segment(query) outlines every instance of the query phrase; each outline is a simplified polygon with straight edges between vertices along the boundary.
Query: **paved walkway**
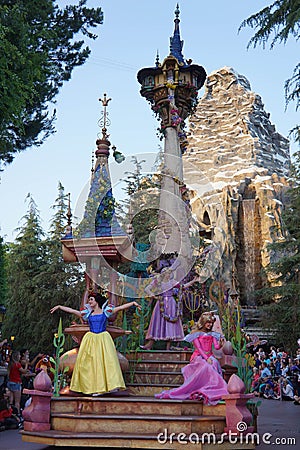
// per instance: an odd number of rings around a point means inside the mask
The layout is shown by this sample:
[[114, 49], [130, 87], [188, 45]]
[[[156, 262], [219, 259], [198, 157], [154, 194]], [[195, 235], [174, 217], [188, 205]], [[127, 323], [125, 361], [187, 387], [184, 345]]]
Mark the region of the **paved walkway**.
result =
[[[260, 435], [261, 443], [255, 448], [258, 450], [266, 450], [272, 448], [271, 445], [273, 446], [273, 450], [298, 450], [300, 447], [300, 405], [294, 405], [293, 402], [273, 400], [263, 400], [259, 410], [258, 425], [258, 430]], [[295, 438], [293, 443], [289, 438]], [[265, 436], [266, 443], [263, 443], [263, 439]], [[273, 435], [269, 437], [266, 433]]]
[[[256, 448], [258, 450], [270, 450], [270, 448], [274, 450], [298, 450], [300, 447], [300, 406], [296, 406], [291, 402], [284, 402], [273, 400], [263, 400], [260, 408], [258, 420], [258, 429], [261, 442]], [[61, 447], [47, 446], [39, 444], [35, 444], [22, 441], [18, 430], [8, 430], [0, 433], [0, 450], [56, 450], [60, 449], [65, 450], [75, 450], [75, 447]], [[290, 438], [295, 439], [294, 443], [287, 440]], [[196, 450], [197, 445], [194, 446]], [[263, 441], [264, 437], [265, 443]]]

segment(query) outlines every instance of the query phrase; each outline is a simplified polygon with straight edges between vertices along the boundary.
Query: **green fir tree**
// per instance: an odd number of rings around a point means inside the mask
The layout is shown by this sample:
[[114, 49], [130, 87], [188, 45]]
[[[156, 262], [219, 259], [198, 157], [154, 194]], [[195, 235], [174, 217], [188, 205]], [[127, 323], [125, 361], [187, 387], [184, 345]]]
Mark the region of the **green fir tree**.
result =
[[37, 310], [39, 309], [40, 295], [40, 287], [35, 280], [47, 263], [46, 254], [46, 247], [43, 240], [44, 232], [41, 226], [41, 221], [37, 207], [32, 197], [28, 194], [28, 210], [26, 214], [23, 218], [23, 224], [18, 230], [18, 235], [14, 243], [8, 244], [7, 261], [7, 280], [8, 284], [7, 303], [7, 310], [6, 317], [3, 329], [3, 334], [7, 336], [14, 335], [15, 339], [14, 344], [16, 348], [21, 348], [26, 347], [35, 350], [43, 350], [38, 345], [43, 329], [37, 331]]
[[284, 240], [274, 243], [269, 246], [271, 253], [271, 258], [272, 262], [268, 268], [268, 272], [272, 275], [274, 281], [273, 286], [262, 290], [261, 293], [261, 300], [264, 305], [263, 325], [273, 330], [277, 344], [282, 343], [285, 347], [291, 351], [295, 351], [300, 334], [300, 240], [300, 230], [299, 226], [300, 220], [300, 151], [295, 156], [295, 162], [292, 172], [293, 187], [289, 191], [289, 203], [283, 214], [283, 220], [285, 227], [286, 235]]
[[5, 305], [6, 301], [7, 291], [7, 277], [6, 258], [6, 247], [3, 239], [0, 235], [0, 304]]
[[74, 68], [83, 65], [89, 57], [90, 51], [89, 47], [84, 44], [87, 39], [96, 39], [96, 34], [90, 32], [103, 22], [103, 14], [100, 7], [90, 8], [86, 7], [87, 0], [80, 0], [77, 5], [71, 4], [61, 7], [61, 2], [54, 0], [8, 0], [0, 2], [0, 156], [0, 163], [10, 163], [18, 152], [22, 151], [34, 145], [40, 145], [54, 130], [55, 111], [52, 106], [56, 97], [64, 83], [70, 80]]
[[67, 200], [63, 186], [59, 182], [58, 191], [58, 196], [53, 207], [54, 213], [50, 226], [49, 236], [45, 238], [44, 232], [40, 224], [40, 219], [38, 211], [33, 199], [29, 196], [29, 209], [24, 218], [24, 224], [20, 229], [16, 242], [9, 245], [8, 255], [8, 287], [7, 316], [5, 322], [5, 329], [6, 335], [15, 335], [15, 348], [27, 347], [33, 352], [53, 353], [53, 336], [57, 329], [57, 317], [52, 316], [49, 311], [56, 304], [61, 304], [78, 309], [84, 288], [83, 283], [83, 271], [79, 264], [66, 264], [63, 260], [62, 253], [61, 240], [66, 224]]
[[[297, 41], [299, 38], [300, 16], [300, 9], [299, 0], [276, 0], [265, 7], [242, 22], [240, 29], [248, 26], [254, 29], [255, 33], [249, 42], [248, 47], [253, 46], [262, 45], [264, 49], [269, 42], [271, 50], [277, 44], [281, 43], [286, 44], [288, 40], [293, 38]], [[297, 110], [300, 105], [300, 63], [297, 63], [290, 78], [285, 81], [285, 97], [287, 106], [291, 102], [295, 102]], [[292, 131], [296, 141], [299, 141], [299, 136], [300, 126], [296, 125]]]

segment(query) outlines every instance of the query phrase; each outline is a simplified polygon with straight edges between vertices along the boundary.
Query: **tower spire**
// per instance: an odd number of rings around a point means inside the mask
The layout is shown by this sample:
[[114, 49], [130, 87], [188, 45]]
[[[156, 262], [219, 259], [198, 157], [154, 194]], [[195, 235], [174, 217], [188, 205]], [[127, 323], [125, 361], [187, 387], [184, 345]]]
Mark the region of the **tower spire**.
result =
[[109, 134], [107, 134], [107, 128], [110, 124], [110, 121], [108, 117], [107, 107], [109, 102], [111, 101], [111, 98], [107, 98], [106, 93], [104, 93], [103, 99], [98, 100], [102, 103], [103, 109], [102, 115], [98, 122], [98, 124], [101, 129], [102, 126], [102, 137], [96, 140], [97, 149], [95, 153], [97, 158], [103, 156], [107, 159], [109, 155], [110, 143], [111, 142], [107, 139], [109, 138]]
[[68, 202], [67, 217], [67, 225], [71, 227], [72, 225], [72, 220], [71, 203], [71, 194], [69, 193], [67, 194], [68, 198]]
[[[197, 92], [203, 85], [206, 77], [206, 73], [202, 66], [185, 62], [182, 54], [183, 42], [180, 38], [179, 23], [179, 7], [178, 3], [175, 12], [175, 27], [173, 36], [170, 40], [170, 54], [162, 63], [153, 67], [141, 69], [138, 73], [138, 80], [141, 85], [141, 93], [150, 103], [153, 110], [161, 122], [161, 129], [164, 139], [164, 168], [162, 172], [158, 226], [161, 233], [157, 235], [157, 239], [155, 243], [157, 252], [166, 255], [170, 254], [175, 255], [181, 267], [187, 266], [193, 260], [193, 252], [189, 235], [190, 216], [186, 204], [186, 200], [181, 199], [184, 185], [183, 180], [183, 172], [182, 153], [186, 150], [187, 140], [184, 128], [184, 121], [193, 111], [197, 102]], [[185, 270], [178, 269], [176, 273], [181, 276]]]
[[[104, 93], [103, 98], [99, 100], [103, 107], [102, 115], [97, 123], [101, 129], [101, 134], [99, 133], [96, 142], [97, 148], [95, 152], [96, 159], [95, 166], [92, 170], [92, 174], [90, 188], [85, 208], [84, 215], [82, 220], [77, 228], [77, 234], [82, 238], [118, 235], [124, 235], [124, 231], [120, 227], [115, 217], [115, 200], [113, 196], [108, 160], [110, 152], [110, 146], [109, 135], [106, 130], [110, 125], [110, 121], [108, 114], [107, 107], [111, 99]], [[117, 151], [115, 146], [112, 146], [113, 155], [117, 162], [121, 162], [125, 159], [121, 152]]]
[[175, 13], [175, 17], [174, 21], [175, 25], [174, 32], [172, 37], [170, 37], [170, 55], [174, 56], [178, 61], [180, 64], [184, 64], [184, 58], [182, 52], [184, 41], [180, 39], [180, 32], [179, 25], [180, 21], [179, 17], [180, 13], [178, 2], [176, 8]]

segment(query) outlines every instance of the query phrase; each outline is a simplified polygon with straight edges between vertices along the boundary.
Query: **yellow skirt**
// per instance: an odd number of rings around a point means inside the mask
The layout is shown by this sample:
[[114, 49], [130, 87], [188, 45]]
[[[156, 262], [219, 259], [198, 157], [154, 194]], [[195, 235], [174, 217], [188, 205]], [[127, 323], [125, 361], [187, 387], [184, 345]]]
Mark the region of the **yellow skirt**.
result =
[[85, 333], [80, 346], [74, 369], [70, 386], [71, 391], [81, 392], [85, 394], [91, 394], [95, 393], [100, 394], [106, 393], [118, 389], [126, 389], [115, 347], [112, 337], [106, 330], [98, 334], [90, 332]]

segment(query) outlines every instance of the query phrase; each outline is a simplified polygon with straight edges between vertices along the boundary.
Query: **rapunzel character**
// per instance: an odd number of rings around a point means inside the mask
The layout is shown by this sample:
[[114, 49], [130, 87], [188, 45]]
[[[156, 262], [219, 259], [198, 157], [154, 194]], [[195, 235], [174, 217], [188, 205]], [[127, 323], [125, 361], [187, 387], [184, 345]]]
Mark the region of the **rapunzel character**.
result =
[[99, 293], [89, 295], [87, 309], [83, 311], [76, 310], [65, 306], [57, 305], [50, 310], [51, 314], [60, 309], [65, 312], [73, 314], [79, 317], [83, 317], [89, 324], [90, 331], [85, 334], [81, 342], [73, 372], [70, 387], [70, 391], [80, 392], [89, 395], [99, 395], [119, 389], [126, 389], [117, 355], [116, 349], [112, 338], [106, 330], [107, 320], [111, 315], [121, 310], [135, 306], [140, 309], [140, 305], [135, 301], [116, 307], [108, 303], [107, 298]]
[[222, 398], [222, 396], [228, 394], [227, 385], [222, 376], [222, 371], [219, 363], [213, 355], [213, 347], [218, 350], [222, 347], [224, 340], [221, 334], [211, 331], [216, 317], [211, 313], [203, 313], [197, 323], [194, 330], [184, 338], [187, 342], [193, 342], [195, 349], [191, 357], [189, 364], [182, 369], [182, 373], [184, 378], [184, 382], [180, 387], [163, 391], [155, 396], [158, 398], [183, 399], [203, 399], [205, 404], [213, 405], [218, 403]]
[[[180, 285], [176, 284], [174, 287], [173, 272], [172, 268], [163, 268], [161, 272], [162, 276], [158, 287], [157, 277], [149, 286], [146, 287], [145, 291], [148, 296], [154, 296], [157, 291], [162, 294], [159, 295], [153, 310], [146, 336], [147, 343], [140, 348], [147, 350], [151, 349], [155, 341], [166, 341], [167, 343], [166, 349], [169, 350], [172, 342], [182, 341], [184, 338], [184, 334], [181, 317], [182, 317], [182, 305], [180, 297]], [[182, 285], [182, 288], [186, 288], [190, 286], [195, 282], [199, 280], [196, 278]]]

